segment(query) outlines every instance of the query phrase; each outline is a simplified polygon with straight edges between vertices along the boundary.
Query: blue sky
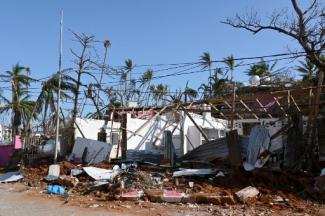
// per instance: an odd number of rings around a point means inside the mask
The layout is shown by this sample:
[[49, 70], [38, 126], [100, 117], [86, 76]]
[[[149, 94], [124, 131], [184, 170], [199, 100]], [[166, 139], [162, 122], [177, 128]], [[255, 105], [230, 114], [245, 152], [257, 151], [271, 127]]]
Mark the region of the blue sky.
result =
[[[12, 0], [2, 0], [0, 10], [1, 39], [0, 44], [0, 71], [10, 70], [11, 66], [18, 62], [23, 65], [31, 68], [33, 76], [39, 78], [52, 74], [58, 69], [59, 13], [62, 8], [64, 12], [64, 45], [63, 62], [64, 68], [72, 66], [73, 58], [69, 50], [76, 47], [76, 43], [72, 40], [72, 36], [68, 29], [96, 36], [98, 40], [110, 40], [112, 45], [109, 51], [108, 63], [115, 66], [123, 64], [125, 59], [131, 58], [135, 64], [146, 64], [192, 62], [198, 61], [200, 55], [206, 51], [210, 52], [213, 59], [221, 59], [231, 54], [237, 57], [255, 56], [287, 52], [289, 47], [295, 49], [299, 46], [289, 38], [273, 32], [267, 32], [255, 35], [243, 30], [234, 29], [219, 22], [238, 13], [244, 13], [253, 8], [263, 15], [268, 15], [275, 9], [290, 8], [290, 1], [286, 0], [159, 0], [95, 0], [91, 1], [81, 0], [57, 0], [53, 1], [35, 0], [24, 1]], [[190, 85], [196, 87], [207, 80], [208, 73], [160, 79], [158, 82], [169, 84], [172, 89], [183, 88], [188, 80]], [[246, 68], [238, 68], [235, 72], [235, 80], [248, 81], [244, 73]], [[286, 66], [287, 62], [282, 62], [278, 64]]]

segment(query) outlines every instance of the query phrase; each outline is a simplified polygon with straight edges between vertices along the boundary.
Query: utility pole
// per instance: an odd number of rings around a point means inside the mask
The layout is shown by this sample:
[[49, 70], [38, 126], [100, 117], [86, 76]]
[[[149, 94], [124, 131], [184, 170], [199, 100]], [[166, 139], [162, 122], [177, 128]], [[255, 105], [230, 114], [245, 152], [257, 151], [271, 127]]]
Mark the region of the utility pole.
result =
[[63, 10], [61, 10], [60, 15], [60, 27], [59, 52], [59, 62], [58, 81], [58, 89], [57, 100], [57, 104], [56, 117], [57, 115], [56, 124], [56, 135], [55, 144], [54, 159], [54, 163], [58, 162], [57, 161], [59, 145], [59, 122], [60, 124], [59, 118], [60, 108], [61, 86], [61, 75], [62, 57], [62, 41], [63, 27], [62, 29], [63, 23]]

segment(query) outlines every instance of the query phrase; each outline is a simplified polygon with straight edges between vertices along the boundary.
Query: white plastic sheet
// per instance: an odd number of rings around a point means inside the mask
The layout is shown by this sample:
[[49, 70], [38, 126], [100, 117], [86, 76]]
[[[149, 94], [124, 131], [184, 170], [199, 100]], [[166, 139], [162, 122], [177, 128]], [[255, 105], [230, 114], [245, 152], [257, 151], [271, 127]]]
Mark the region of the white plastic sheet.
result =
[[0, 183], [6, 183], [20, 181], [18, 180], [23, 179], [23, 176], [19, 173], [21, 172], [16, 171], [18, 172], [8, 172], [2, 175], [0, 175]]
[[87, 174], [88, 175], [92, 178], [97, 181], [112, 181], [117, 175], [121, 173], [121, 170], [116, 168], [112, 170], [105, 169], [93, 167], [83, 167], [83, 169]]
[[195, 176], [208, 175], [215, 174], [216, 172], [216, 170], [212, 169], [183, 169], [179, 171], [175, 171], [173, 174], [173, 177], [188, 176]]

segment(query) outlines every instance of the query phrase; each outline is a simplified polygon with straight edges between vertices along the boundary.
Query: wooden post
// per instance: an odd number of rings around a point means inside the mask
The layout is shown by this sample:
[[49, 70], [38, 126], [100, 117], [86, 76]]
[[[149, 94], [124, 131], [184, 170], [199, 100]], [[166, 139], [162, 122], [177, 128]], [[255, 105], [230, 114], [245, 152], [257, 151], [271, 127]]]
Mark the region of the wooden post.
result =
[[123, 113], [122, 116], [122, 120], [121, 124], [122, 128], [122, 134], [121, 147], [122, 159], [126, 159], [127, 143], [127, 113]]
[[111, 117], [110, 119], [111, 121], [110, 136], [110, 144], [113, 145], [113, 140], [112, 136], [113, 132], [114, 120], [115, 108], [112, 109], [114, 110], [110, 113]]
[[287, 93], [287, 109], [291, 108], [290, 107], [290, 103], [291, 97], [290, 90], [288, 90]]
[[233, 130], [227, 133], [227, 143], [229, 151], [229, 157], [228, 155], [230, 165], [233, 167], [238, 167], [242, 166], [242, 160], [240, 147], [240, 143], [238, 134], [237, 130]]
[[231, 125], [230, 130], [233, 130], [234, 126], [234, 122], [235, 108], [235, 102], [236, 96], [235, 91], [235, 87], [232, 88], [234, 88], [233, 91], [232, 105], [231, 120]]
[[319, 110], [320, 98], [321, 93], [322, 89], [322, 85], [324, 77], [324, 73], [325, 72], [321, 71], [320, 70], [319, 75], [317, 86], [315, 98], [314, 111], [314, 117], [317, 118]]

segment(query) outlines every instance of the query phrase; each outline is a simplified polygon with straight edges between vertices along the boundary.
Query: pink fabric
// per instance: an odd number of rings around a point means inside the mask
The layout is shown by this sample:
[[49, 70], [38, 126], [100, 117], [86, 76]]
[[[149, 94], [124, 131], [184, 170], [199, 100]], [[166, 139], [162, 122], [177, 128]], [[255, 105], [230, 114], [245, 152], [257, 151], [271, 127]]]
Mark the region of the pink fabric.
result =
[[167, 197], [182, 197], [182, 193], [180, 193], [174, 190], [164, 190], [164, 196]]
[[22, 143], [20, 137], [21, 136], [16, 135], [15, 138], [14, 149], [21, 149], [22, 147]]

